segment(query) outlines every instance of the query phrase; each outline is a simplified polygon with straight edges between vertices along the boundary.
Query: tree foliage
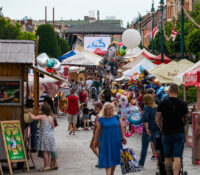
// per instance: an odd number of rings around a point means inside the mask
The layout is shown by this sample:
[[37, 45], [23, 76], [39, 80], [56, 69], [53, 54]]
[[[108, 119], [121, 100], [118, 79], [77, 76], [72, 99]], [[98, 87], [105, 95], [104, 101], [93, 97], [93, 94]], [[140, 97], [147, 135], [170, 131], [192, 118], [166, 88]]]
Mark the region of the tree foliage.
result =
[[64, 38], [59, 38], [58, 44], [59, 42], [60, 52], [61, 54], [59, 55], [62, 55], [69, 51], [70, 51], [70, 46], [68, 42], [67, 41], [67, 40], [62, 39]]
[[[185, 51], [185, 55], [196, 55], [197, 59], [200, 59], [200, 50], [199, 52], [200, 44], [200, 29], [199, 29], [195, 26], [191, 20], [189, 20], [185, 15], [184, 22], [184, 37]], [[167, 36], [170, 37], [172, 31], [172, 27], [175, 27], [175, 28], [179, 34], [176, 37], [175, 41], [172, 41], [172, 39], [168, 41], [165, 38], [164, 41], [164, 46], [165, 54], [171, 58], [177, 58], [180, 56], [181, 44], [181, 16], [179, 13], [179, 19], [178, 17], [176, 28], [175, 26], [175, 20], [174, 18], [172, 22], [166, 22], [164, 25], [164, 29], [166, 33]], [[192, 12], [188, 12], [193, 19], [199, 24], [200, 24], [200, 4], [195, 2], [194, 9]], [[155, 50], [156, 50], [160, 53], [160, 43], [161, 36], [160, 31], [156, 36], [154, 40]], [[151, 49], [152, 42], [150, 42], [149, 49]]]
[[11, 39], [28, 40], [34, 40], [35, 42], [35, 35], [31, 32], [22, 32], [21, 29], [21, 25], [18, 23], [12, 24], [10, 20], [7, 20], [1, 17], [0, 18], [0, 39]]
[[58, 42], [56, 34], [51, 25], [47, 24], [43, 24], [45, 25], [40, 25], [37, 30], [36, 35], [39, 36], [39, 42], [38, 53], [47, 53], [49, 57], [58, 58], [59, 54]]

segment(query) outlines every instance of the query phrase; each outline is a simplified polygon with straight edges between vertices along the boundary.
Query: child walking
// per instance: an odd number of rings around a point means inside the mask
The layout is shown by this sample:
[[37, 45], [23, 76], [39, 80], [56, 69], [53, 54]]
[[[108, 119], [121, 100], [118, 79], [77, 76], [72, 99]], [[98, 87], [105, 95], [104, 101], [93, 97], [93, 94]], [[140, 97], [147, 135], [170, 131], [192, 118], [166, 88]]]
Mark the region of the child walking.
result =
[[29, 116], [34, 120], [40, 120], [41, 122], [40, 126], [39, 135], [38, 149], [39, 151], [43, 151], [44, 164], [44, 168], [39, 169], [42, 171], [46, 171], [50, 170], [51, 160], [51, 152], [55, 152], [56, 150], [55, 138], [53, 129], [54, 127], [53, 119], [51, 115], [52, 112], [49, 104], [43, 104], [42, 107], [42, 115], [35, 116], [31, 113], [29, 113]]

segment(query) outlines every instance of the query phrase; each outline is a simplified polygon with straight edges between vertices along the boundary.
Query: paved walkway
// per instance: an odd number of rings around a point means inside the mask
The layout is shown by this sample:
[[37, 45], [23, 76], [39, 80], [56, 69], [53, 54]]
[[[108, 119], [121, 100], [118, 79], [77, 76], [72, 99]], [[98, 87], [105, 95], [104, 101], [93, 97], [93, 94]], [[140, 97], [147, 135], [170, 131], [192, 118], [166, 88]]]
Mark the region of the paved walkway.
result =
[[[44, 172], [39, 172], [38, 169], [44, 165], [42, 159], [37, 158], [37, 154], [33, 154], [36, 165], [36, 170], [32, 169], [30, 174], [37, 175], [41, 174], [44, 175], [104, 175], [105, 173], [104, 169], [101, 170], [94, 167], [97, 162], [97, 159], [92, 152], [89, 147], [90, 142], [92, 135], [92, 131], [82, 131], [84, 130], [77, 131], [76, 136], [70, 135], [68, 134], [67, 129], [68, 124], [67, 123], [66, 117], [60, 117], [59, 120], [59, 127], [55, 128], [56, 136], [56, 141], [57, 145], [58, 157], [59, 169], [54, 171]], [[185, 170], [187, 170], [189, 174], [194, 175], [199, 175], [200, 167], [191, 165], [191, 148], [186, 147], [184, 154], [184, 166]], [[156, 161], [150, 160], [151, 154], [150, 148], [149, 150], [144, 169], [140, 172], [135, 173], [133, 174], [140, 175], [154, 175], [156, 172]], [[141, 139], [139, 135], [134, 135], [128, 139], [128, 143], [127, 147], [132, 147], [135, 151], [138, 158], [140, 154], [141, 143]], [[121, 175], [120, 165], [119, 167], [118, 165], [115, 175]], [[18, 170], [15, 174], [25, 175], [26, 173], [19, 171]]]

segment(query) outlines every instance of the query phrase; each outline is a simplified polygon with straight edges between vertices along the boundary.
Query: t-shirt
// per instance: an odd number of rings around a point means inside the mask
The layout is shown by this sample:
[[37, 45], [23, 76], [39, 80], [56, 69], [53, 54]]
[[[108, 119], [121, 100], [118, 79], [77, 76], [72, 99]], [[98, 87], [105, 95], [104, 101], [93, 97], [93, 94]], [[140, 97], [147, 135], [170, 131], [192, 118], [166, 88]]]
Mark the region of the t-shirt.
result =
[[90, 88], [93, 83], [94, 82], [90, 79], [86, 81], [87, 88], [90, 89]]
[[79, 92], [79, 97], [80, 103], [82, 103], [86, 101], [87, 99], [87, 94], [85, 93]]
[[68, 114], [70, 114], [74, 115], [78, 113], [78, 97], [74, 95], [70, 94], [68, 97], [68, 112], [67, 110]]
[[89, 113], [89, 109], [87, 107], [83, 107], [83, 114], [88, 115]]
[[93, 83], [97, 90], [98, 92], [100, 84], [99, 81], [94, 81]]
[[160, 102], [160, 103], [157, 110], [159, 113], [160, 111], [162, 115], [163, 133], [164, 134], [169, 135], [173, 134], [184, 133], [184, 122], [182, 118], [188, 113], [188, 108], [186, 103], [178, 98], [174, 97], [170, 97], [166, 99]]
[[144, 123], [148, 123], [148, 129], [152, 132], [159, 131], [159, 129], [155, 121], [155, 119], [157, 108], [152, 108], [148, 106], [145, 106], [144, 109], [143, 117]]

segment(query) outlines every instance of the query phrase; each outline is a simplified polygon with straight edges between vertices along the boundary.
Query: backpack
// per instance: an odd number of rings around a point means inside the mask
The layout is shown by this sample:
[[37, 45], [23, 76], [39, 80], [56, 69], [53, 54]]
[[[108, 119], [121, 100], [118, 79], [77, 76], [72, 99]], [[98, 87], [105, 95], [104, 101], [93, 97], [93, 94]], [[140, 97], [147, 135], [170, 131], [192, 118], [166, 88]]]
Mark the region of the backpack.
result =
[[94, 87], [92, 87], [91, 92], [91, 94], [95, 95], [96, 93], [96, 88]]

